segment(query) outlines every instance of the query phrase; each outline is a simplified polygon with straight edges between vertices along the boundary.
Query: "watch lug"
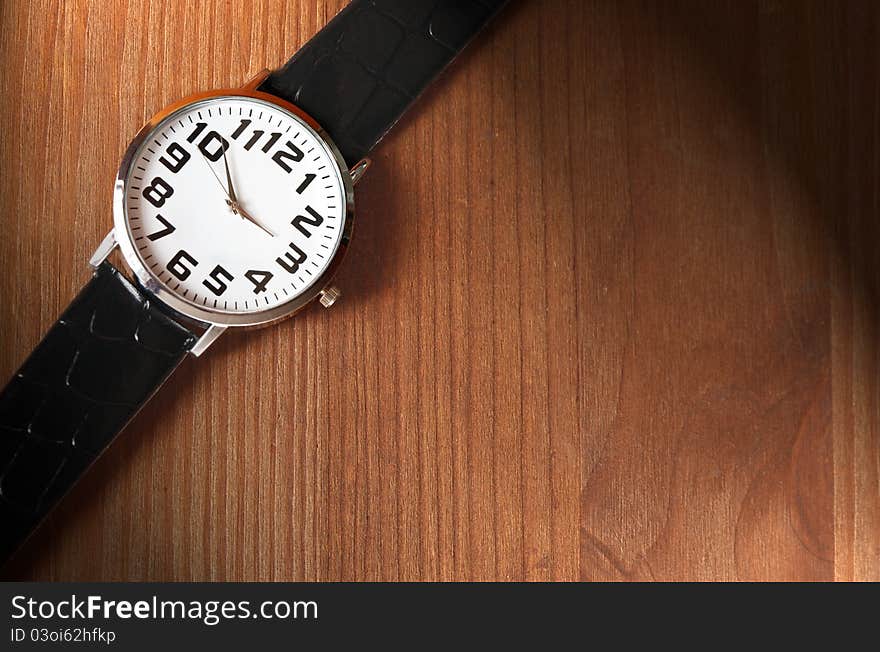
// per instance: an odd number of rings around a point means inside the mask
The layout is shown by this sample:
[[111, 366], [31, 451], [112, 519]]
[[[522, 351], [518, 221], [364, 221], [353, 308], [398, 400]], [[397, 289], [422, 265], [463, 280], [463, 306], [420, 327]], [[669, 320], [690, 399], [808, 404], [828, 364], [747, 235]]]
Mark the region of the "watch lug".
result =
[[270, 69], [262, 69], [247, 81], [241, 88], [245, 90], [256, 90], [270, 74]]
[[373, 162], [368, 158], [363, 158], [350, 168], [349, 172], [352, 182], [352, 184], [356, 186], [363, 177]]
[[91, 257], [88, 264], [93, 268], [98, 268], [112, 252], [117, 245], [117, 242], [114, 229], [111, 229], [104, 238]]
[[190, 351], [193, 356], [198, 357], [202, 355], [217, 339], [221, 335], [227, 330], [227, 326], [217, 325], [211, 325], [204, 332]]

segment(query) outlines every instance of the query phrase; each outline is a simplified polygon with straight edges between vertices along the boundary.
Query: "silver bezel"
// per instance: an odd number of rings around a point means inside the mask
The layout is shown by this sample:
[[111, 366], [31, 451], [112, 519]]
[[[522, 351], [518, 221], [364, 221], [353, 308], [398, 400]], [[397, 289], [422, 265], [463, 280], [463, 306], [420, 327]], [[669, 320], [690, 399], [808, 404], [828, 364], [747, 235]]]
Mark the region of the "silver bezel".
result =
[[[145, 291], [180, 314], [203, 324], [233, 327], [249, 327], [264, 326], [290, 317], [319, 296], [331, 281], [344, 257], [353, 230], [355, 213], [353, 184], [344, 159], [338, 148], [326, 132], [313, 118], [297, 107], [275, 96], [247, 89], [222, 89], [188, 97], [167, 107], [152, 117], [131, 142], [122, 159], [114, 184], [113, 215], [116, 238], [126, 264]], [[161, 122], [195, 104], [221, 98], [238, 98], [242, 97], [267, 103], [299, 119], [317, 137], [325, 143], [335, 162], [343, 183], [346, 202], [342, 235], [334, 256], [325, 271], [303, 292], [286, 302], [261, 312], [234, 314], [215, 310], [186, 301], [169, 290], [144, 264], [138, 255], [126, 220], [125, 207], [125, 183], [139, 148]]]

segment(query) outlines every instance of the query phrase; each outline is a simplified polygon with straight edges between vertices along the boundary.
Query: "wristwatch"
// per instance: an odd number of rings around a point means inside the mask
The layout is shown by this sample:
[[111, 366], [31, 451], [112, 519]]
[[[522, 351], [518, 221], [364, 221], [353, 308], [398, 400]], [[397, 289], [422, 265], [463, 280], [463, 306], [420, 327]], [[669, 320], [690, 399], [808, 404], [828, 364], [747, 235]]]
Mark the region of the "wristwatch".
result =
[[[228, 328], [265, 326], [290, 317], [315, 299], [329, 307], [340, 294], [330, 283], [342, 260], [354, 226], [354, 188], [370, 164], [366, 156], [417, 97], [506, 2], [502, 0], [353, 0], [280, 69], [262, 72], [241, 88], [216, 90], [185, 98], [153, 116], [125, 151], [113, 189], [113, 226], [90, 260], [94, 274], [0, 394], [0, 563], [9, 557], [187, 355], [200, 356]], [[106, 260], [118, 246], [125, 273]]]

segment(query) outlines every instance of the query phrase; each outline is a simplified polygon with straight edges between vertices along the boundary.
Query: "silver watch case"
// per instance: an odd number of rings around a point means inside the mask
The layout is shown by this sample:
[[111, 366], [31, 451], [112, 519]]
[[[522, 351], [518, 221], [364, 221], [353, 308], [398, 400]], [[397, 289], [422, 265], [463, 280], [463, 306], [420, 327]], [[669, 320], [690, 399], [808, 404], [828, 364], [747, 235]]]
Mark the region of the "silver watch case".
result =
[[[265, 78], [269, 71], [263, 71], [242, 88], [215, 90], [190, 96], [172, 104], [153, 116], [132, 141], [124, 154], [115, 180], [113, 206], [114, 228], [96, 252], [91, 263], [100, 262], [118, 244], [126, 264], [141, 286], [151, 295], [181, 315], [222, 332], [227, 327], [255, 327], [269, 325], [292, 316], [323, 293], [338, 270], [348, 246], [354, 226], [354, 178], [359, 179], [368, 162], [361, 162], [349, 171], [340, 151], [328, 134], [313, 118], [296, 106], [270, 94], [255, 89]], [[264, 101], [301, 119], [328, 147], [333, 156], [344, 184], [346, 207], [344, 226], [340, 243], [328, 267], [312, 285], [290, 301], [262, 312], [243, 314], [230, 314], [214, 310], [185, 301], [169, 291], [143, 263], [138, 256], [125, 219], [125, 182], [138, 149], [160, 123], [168, 117], [188, 105], [216, 97], [245, 97]]]

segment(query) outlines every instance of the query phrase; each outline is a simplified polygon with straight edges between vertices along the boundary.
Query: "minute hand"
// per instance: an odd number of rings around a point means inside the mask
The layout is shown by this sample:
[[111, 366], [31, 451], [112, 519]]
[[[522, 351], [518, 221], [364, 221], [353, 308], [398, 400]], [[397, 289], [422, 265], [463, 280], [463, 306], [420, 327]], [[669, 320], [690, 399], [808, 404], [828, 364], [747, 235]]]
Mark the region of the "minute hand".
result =
[[237, 198], [232, 180], [225, 149], [222, 149], [225, 172], [227, 180], [228, 196], [227, 204], [231, 207], [234, 213], [239, 214], [244, 218], [248, 220], [268, 234], [273, 237], [277, 235], [260, 223], [243, 208], [239, 203]]
[[228, 194], [230, 199], [233, 203], [237, 205], [238, 201], [233, 184], [226, 154], [226, 148], [222, 149], [224, 165], [227, 181]]

